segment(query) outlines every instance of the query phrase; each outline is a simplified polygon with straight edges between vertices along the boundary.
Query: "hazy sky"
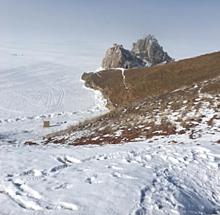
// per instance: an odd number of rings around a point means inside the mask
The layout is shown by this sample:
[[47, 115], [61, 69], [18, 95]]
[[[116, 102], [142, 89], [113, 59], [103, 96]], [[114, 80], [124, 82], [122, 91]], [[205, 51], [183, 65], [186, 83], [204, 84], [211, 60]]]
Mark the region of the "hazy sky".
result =
[[194, 46], [202, 52], [209, 51], [216, 51], [220, 49], [220, 0], [120, 0], [0, 0], [0, 36], [9, 38], [14, 37], [33, 38], [31, 37], [46, 38], [49, 40], [56, 38], [60, 39], [65, 38], [80, 41], [109, 42], [110, 45], [114, 43], [122, 43], [127, 48], [131, 48], [131, 43], [142, 37], [146, 34], [154, 34], [166, 51], [176, 53], [185, 47], [187, 49]]

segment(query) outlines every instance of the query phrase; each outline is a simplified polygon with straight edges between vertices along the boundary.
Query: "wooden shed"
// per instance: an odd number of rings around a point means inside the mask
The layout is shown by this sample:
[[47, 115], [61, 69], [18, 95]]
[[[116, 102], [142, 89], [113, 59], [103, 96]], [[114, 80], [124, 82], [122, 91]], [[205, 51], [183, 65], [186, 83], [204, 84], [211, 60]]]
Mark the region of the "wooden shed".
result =
[[50, 127], [50, 121], [43, 121], [43, 127]]

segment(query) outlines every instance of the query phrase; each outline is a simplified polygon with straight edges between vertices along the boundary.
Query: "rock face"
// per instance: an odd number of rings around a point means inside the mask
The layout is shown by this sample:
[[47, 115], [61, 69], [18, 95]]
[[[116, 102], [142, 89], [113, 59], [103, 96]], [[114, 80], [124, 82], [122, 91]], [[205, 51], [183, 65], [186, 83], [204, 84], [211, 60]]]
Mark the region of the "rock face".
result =
[[112, 47], [107, 50], [106, 55], [102, 62], [102, 68], [106, 69], [115, 68], [126, 68], [124, 69], [134, 68], [157, 65], [163, 63], [168, 63], [173, 61], [173, 60], [167, 53], [163, 51], [163, 49], [158, 43], [154, 36], [150, 35], [146, 35], [143, 39], [138, 40], [137, 43], [133, 43], [131, 51], [124, 49], [122, 45], [118, 45], [116, 44]]
[[102, 66], [104, 69], [117, 68], [124, 68], [128, 69], [130, 68], [141, 67], [145, 66], [145, 62], [134, 55], [132, 55], [130, 51], [123, 48], [123, 46], [121, 45], [114, 44], [114, 46], [108, 49], [106, 53], [106, 55], [102, 62]]
[[168, 63], [174, 61], [167, 53], [163, 51], [163, 47], [159, 45], [159, 44], [156, 38], [152, 35], [147, 35], [142, 39], [140, 39], [136, 42], [138, 43], [133, 43], [132, 46], [131, 53], [139, 58], [143, 59], [151, 65], [155, 65], [163, 63]]

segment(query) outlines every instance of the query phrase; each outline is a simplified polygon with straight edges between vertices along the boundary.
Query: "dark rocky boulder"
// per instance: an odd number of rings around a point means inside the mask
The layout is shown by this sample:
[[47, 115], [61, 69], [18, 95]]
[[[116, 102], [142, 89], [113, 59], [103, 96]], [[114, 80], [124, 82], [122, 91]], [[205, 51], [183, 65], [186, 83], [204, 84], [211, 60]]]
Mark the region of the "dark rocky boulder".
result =
[[159, 45], [159, 44], [156, 38], [152, 35], [145, 35], [143, 39], [139, 39], [137, 42], [132, 44], [131, 54], [141, 59], [142, 59], [151, 66], [157, 65], [163, 63], [165, 64], [170, 62], [175, 61], [167, 54], [168, 53], [163, 51], [163, 47]]
[[132, 68], [143, 67], [145, 66], [145, 62], [141, 59], [137, 57], [134, 55], [132, 55], [130, 51], [123, 48], [123, 46], [121, 45], [114, 44], [114, 46], [108, 49], [106, 53], [106, 55], [102, 62], [102, 68], [106, 69], [115, 68], [123, 68], [127, 69]]

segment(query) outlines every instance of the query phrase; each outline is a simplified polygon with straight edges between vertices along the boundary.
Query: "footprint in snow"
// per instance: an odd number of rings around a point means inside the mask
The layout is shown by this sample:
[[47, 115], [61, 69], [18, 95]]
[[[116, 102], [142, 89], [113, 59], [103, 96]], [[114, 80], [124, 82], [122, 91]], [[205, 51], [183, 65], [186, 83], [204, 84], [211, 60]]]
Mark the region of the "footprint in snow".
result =
[[65, 164], [77, 164], [82, 162], [78, 159], [70, 156], [61, 156], [57, 158], [58, 161]]
[[49, 171], [50, 173], [54, 173], [60, 170], [67, 168], [69, 166], [66, 164], [65, 164], [58, 166], [54, 167], [50, 170]]
[[130, 176], [125, 174], [121, 174], [121, 173], [116, 172], [112, 174], [114, 175], [113, 176], [117, 178], [126, 179], [131, 179], [129, 180], [135, 179], [139, 179], [136, 177]]
[[20, 174], [20, 176], [27, 176], [25, 175], [32, 176], [41, 176], [42, 174], [43, 173], [39, 170], [33, 169], [28, 171], [27, 171]]
[[65, 209], [74, 211], [78, 210], [78, 206], [74, 204], [71, 203], [61, 202], [57, 204], [57, 209]]
[[65, 189], [69, 189], [74, 185], [67, 183], [63, 183], [65, 184], [61, 184], [53, 188], [52, 190], [56, 190]]
[[9, 187], [4, 188], [3, 193], [8, 196], [9, 196], [11, 200], [12, 200], [21, 207], [25, 209], [32, 210], [42, 210], [42, 206], [41, 208], [35, 201], [29, 200], [29, 197], [39, 199], [41, 198], [40, 194], [33, 190], [29, 187], [25, 187], [24, 190], [26, 190], [27, 193], [24, 192], [23, 189], [20, 189], [21, 192], [20, 192], [14, 187], [9, 186]]
[[85, 182], [90, 184], [97, 183], [102, 183], [102, 181], [99, 181], [97, 178], [97, 176], [93, 176], [88, 178], [85, 180]]
[[113, 165], [107, 165], [107, 168], [117, 170], [119, 171], [124, 169]]

